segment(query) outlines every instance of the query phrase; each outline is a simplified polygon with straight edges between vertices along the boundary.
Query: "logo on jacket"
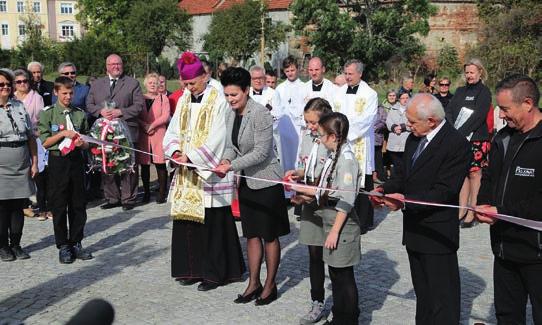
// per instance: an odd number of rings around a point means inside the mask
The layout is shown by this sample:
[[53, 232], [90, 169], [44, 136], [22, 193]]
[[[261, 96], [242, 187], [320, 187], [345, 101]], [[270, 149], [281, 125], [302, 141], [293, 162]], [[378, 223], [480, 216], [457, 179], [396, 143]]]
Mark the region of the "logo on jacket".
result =
[[515, 176], [528, 177], [535, 177], [535, 169], [533, 168], [525, 168], [518, 166], [517, 166], [515, 170]]

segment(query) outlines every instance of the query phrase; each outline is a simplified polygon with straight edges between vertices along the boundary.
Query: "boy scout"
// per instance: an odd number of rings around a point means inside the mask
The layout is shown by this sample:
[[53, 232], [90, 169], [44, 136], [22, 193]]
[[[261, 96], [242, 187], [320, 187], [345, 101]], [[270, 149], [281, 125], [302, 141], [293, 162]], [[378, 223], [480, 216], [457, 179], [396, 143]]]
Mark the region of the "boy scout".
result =
[[[46, 107], [40, 112], [39, 126], [40, 138], [45, 148], [49, 150], [47, 191], [53, 217], [54, 231], [56, 244], [59, 249], [59, 261], [64, 264], [71, 263], [77, 258], [84, 260], [92, 259], [92, 255], [82, 248], [81, 242], [87, 217], [86, 212], [86, 205], [83, 182], [85, 165], [82, 150], [87, 148], [89, 144], [79, 139], [78, 134], [84, 134], [88, 132], [88, 127], [84, 112], [80, 109], [72, 106], [71, 102], [73, 95], [73, 82], [69, 77], [61, 76], [56, 79], [54, 85], [54, 92], [58, 99], [54, 105]], [[65, 138], [72, 139], [75, 143], [75, 148], [63, 156], [58, 146]], [[67, 223], [69, 219], [69, 231]]]

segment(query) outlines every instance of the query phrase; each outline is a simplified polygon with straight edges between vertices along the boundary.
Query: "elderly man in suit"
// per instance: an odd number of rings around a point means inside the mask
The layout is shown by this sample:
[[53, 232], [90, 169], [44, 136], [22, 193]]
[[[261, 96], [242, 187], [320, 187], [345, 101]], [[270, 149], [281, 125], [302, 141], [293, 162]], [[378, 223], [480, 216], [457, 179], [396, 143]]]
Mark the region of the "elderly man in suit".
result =
[[[103, 117], [111, 120], [117, 118], [121, 119], [126, 122], [129, 128], [131, 139], [133, 142], [137, 141], [139, 132], [138, 120], [137, 119], [144, 106], [144, 100], [139, 83], [137, 80], [123, 74], [123, 62], [120, 56], [116, 54], [110, 54], [106, 60], [106, 66], [107, 76], [97, 79], [92, 85], [86, 100], [87, 111], [95, 117]], [[133, 173], [129, 172], [118, 175], [110, 175], [104, 174], [102, 178], [104, 191], [104, 195], [108, 202], [101, 206], [102, 209], [108, 209], [116, 207], [122, 204], [123, 210], [131, 210], [134, 206], [136, 202], [138, 179], [137, 165]], [[114, 103], [114, 108], [105, 107]]]
[[44, 106], [50, 106], [52, 103], [52, 99], [53, 93], [54, 83], [49, 81], [44, 80], [43, 77], [44, 67], [42, 63], [36, 61], [32, 61], [27, 66], [27, 70], [31, 71], [33, 82], [33, 89], [37, 91], [42, 97], [44, 102]]
[[403, 243], [406, 247], [410, 264], [412, 280], [417, 299], [416, 312], [416, 324], [458, 324], [460, 317], [460, 284], [457, 254], [459, 243], [459, 227], [456, 210], [452, 208], [442, 208], [408, 203], [404, 204], [404, 198], [438, 203], [458, 205], [459, 195], [463, 180], [468, 171], [470, 160], [470, 147], [468, 141], [445, 121], [445, 113], [439, 100], [430, 94], [417, 94], [407, 105], [406, 115], [412, 132], [407, 140], [403, 157], [403, 164], [392, 178], [376, 190], [385, 193], [385, 197], [372, 197], [373, 201], [379, 204], [384, 204], [394, 210], [403, 209], [404, 220], [403, 233]]

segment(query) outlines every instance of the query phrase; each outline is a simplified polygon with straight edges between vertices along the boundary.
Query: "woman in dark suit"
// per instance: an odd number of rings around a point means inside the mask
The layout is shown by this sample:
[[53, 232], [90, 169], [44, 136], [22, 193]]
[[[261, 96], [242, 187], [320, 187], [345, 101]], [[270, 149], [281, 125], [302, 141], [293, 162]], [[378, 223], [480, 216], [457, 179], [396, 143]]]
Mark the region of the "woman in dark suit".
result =
[[[249, 178], [240, 178], [239, 193], [240, 210], [243, 234], [247, 239], [247, 251], [250, 277], [248, 286], [243, 294], [238, 296], [235, 303], [246, 303], [256, 299], [256, 305], [266, 305], [277, 299], [277, 290], [275, 279], [280, 260], [280, 246], [279, 237], [288, 234], [290, 230], [283, 186]], [[231, 170], [250, 177], [266, 179], [282, 179], [283, 171], [274, 153], [273, 146], [273, 119], [268, 109], [252, 100], [249, 96], [249, 91], [251, 78], [249, 72], [242, 68], [228, 68], [223, 72], [221, 80], [226, 98], [232, 109], [226, 119], [227, 133], [227, 142], [225, 154], [220, 166], [215, 170], [219, 173], [225, 173]], [[263, 251], [262, 238], [264, 242], [267, 273], [267, 277], [263, 288], [260, 281], [260, 268]]]

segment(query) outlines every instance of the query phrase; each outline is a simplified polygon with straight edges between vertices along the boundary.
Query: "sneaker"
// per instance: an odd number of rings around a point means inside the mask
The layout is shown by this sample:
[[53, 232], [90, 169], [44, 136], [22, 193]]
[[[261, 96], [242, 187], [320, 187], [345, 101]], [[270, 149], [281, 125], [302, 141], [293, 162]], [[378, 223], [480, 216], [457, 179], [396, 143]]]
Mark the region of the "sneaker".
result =
[[11, 247], [11, 249], [13, 253], [16, 257], [18, 259], [29, 259], [30, 257], [30, 255], [25, 251], [24, 251], [20, 245], [15, 245]]
[[311, 324], [316, 323], [322, 319], [324, 317], [325, 313], [324, 304], [321, 302], [315, 300], [312, 303], [310, 311], [304, 316], [300, 318], [300, 324], [303, 325]]
[[3, 262], [13, 261], [16, 259], [10, 247], [6, 246], [1, 248], [0, 249], [0, 260], [5, 261]]
[[75, 245], [74, 245], [72, 249], [76, 259], [87, 260], [93, 259], [93, 257], [91, 253], [85, 250], [82, 246], [80, 242]]

